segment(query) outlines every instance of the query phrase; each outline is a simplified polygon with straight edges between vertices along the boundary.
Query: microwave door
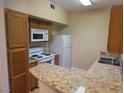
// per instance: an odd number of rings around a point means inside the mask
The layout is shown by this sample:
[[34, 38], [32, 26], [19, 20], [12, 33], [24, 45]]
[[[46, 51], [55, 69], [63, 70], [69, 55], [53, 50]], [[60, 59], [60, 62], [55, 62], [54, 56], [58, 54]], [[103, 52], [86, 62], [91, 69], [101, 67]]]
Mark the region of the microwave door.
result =
[[39, 34], [35, 33], [34, 35], [33, 33], [32, 40], [30, 40], [35, 42], [36, 41], [43, 41], [43, 34]]
[[31, 40], [32, 42], [37, 41], [43, 41], [44, 35], [45, 34], [38, 29], [32, 29], [31, 32]]
[[39, 41], [48, 41], [48, 30], [42, 29], [31, 28], [31, 40], [32, 42]]
[[43, 34], [35, 33], [33, 35], [33, 40], [38, 40], [36, 41], [41, 40], [43, 39]]

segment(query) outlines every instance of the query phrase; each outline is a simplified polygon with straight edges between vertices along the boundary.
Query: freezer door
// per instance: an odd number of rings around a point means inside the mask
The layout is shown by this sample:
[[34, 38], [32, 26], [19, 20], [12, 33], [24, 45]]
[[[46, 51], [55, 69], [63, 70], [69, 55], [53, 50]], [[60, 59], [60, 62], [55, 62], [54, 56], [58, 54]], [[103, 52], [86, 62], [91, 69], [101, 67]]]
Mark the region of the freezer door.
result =
[[71, 41], [72, 43], [71, 38], [71, 36], [69, 35], [63, 35], [62, 37], [62, 41], [63, 45], [62, 43], [62, 48], [67, 48], [71, 47]]
[[71, 48], [66, 48], [62, 50], [62, 54], [61, 61], [62, 66], [70, 68], [71, 66], [71, 55], [72, 57], [71, 52]]

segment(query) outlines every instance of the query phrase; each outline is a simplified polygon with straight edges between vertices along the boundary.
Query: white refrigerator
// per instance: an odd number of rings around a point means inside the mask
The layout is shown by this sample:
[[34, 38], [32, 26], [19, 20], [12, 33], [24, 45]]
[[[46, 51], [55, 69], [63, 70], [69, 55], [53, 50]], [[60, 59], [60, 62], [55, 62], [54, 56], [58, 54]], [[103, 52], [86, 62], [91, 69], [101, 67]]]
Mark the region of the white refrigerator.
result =
[[71, 37], [70, 35], [56, 35], [52, 37], [54, 38], [53, 39], [50, 45], [50, 51], [56, 54], [59, 54], [59, 65], [70, 68], [71, 66], [72, 57], [71, 59], [72, 56], [72, 51], [71, 53], [72, 48]]

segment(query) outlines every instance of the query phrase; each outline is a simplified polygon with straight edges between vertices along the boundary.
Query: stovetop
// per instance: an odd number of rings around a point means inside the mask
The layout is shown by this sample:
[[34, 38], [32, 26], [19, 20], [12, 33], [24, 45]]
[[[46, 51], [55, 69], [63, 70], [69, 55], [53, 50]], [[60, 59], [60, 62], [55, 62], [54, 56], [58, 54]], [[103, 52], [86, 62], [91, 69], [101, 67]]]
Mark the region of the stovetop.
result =
[[47, 59], [45, 58], [53, 57], [55, 55], [51, 53], [45, 53], [43, 50], [43, 48], [39, 47], [36, 48], [30, 48], [29, 51], [29, 56], [30, 58], [34, 58], [38, 60]]

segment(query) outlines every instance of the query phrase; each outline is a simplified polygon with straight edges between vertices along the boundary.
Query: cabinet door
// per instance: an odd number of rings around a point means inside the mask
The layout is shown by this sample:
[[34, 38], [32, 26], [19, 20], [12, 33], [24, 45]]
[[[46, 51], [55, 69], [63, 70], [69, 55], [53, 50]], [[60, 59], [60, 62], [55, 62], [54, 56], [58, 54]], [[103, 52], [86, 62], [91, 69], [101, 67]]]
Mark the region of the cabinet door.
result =
[[29, 93], [27, 85], [28, 85], [27, 79], [27, 75], [25, 74], [21, 74], [20, 76], [13, 79], [13, 92], [11, 93]]
[[111, 10], [110, 26], [109, 30], [108, 45], [108, 49], [107, 47], [108, 51], [108, 52], [113, 53], [122, 53], [123, 51], [123, 15], [122, 6], [113, 6]]
[[8, 51], [9, 59], [9, 64], [10, 76], [10, 80], [12, 85], [11, 86], [12, 93], [28, 93], [28, 81], [29, 83], [28, 78], [28, 68], [27, 70], [28, 66], [28, 60], [27, 60], [28, 58], [27, 53], [28, 53], [26, 48], [18, 48], [16, 49], [11, 49]]
[[39, 20], [31, 19], [29, 21], [29, 26], [32, 28], [40, 28], [40, 21]]
[[55, 65], [59, 65], [59, 55], [55, 55], [55, 62], [54, 60]]
[[50, 42], [52, 39], [52, 23], [48, 23], [48, 41]]
[[46, 22], [40, 21], [40, 28], [43, 29], [48, 29], [48, 23]]
[[6, 32], [7, 42], [8, 58], [8, 67], [9, 75], [10, 91], [12, 93], [29, 93], [29, 80], [28, 76], [29, 78], [28, 65], [28, 43], [27, 28], [28, 30], [27, 23], [27, 19], [28, 21], [27, 15], [22, 13], [7, 9], [6, 12]]
[[6, 14], [6, 17], [7, 21], [6, 19], [7, 26], [6, 24], [7, 28], [7, 38], [8, 42], [7, 43], [9, 48], [24, 47], [27, 45], [27, 40], [26, 42], [27, 38], [27, 16], [25, 14], [21, 14], [16, 12], [14, 12], [10, 10], [8, 10]]
[[31, 90], [35, 89], [38, 85], [38, 79], [35, 77], [30, 73], [30, 90]]

